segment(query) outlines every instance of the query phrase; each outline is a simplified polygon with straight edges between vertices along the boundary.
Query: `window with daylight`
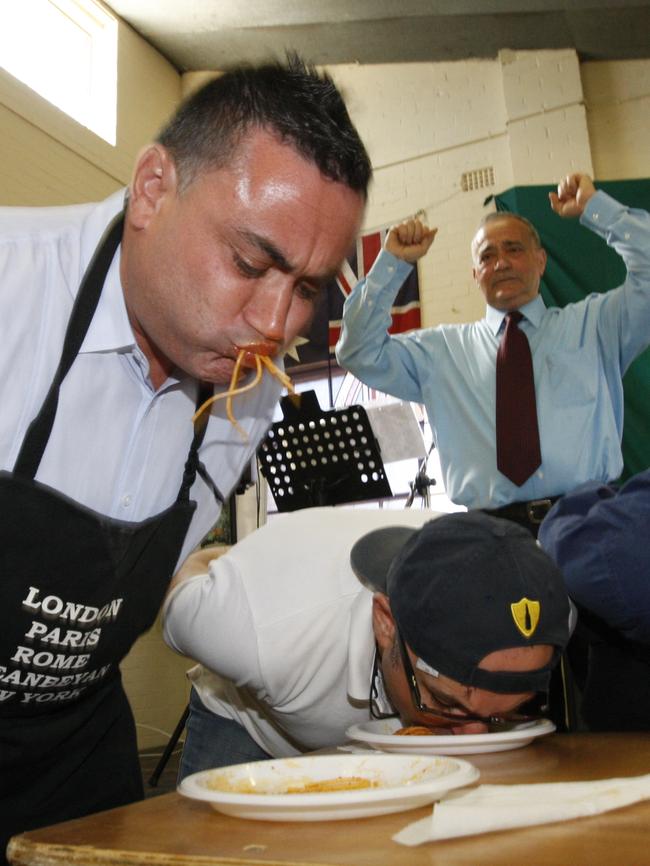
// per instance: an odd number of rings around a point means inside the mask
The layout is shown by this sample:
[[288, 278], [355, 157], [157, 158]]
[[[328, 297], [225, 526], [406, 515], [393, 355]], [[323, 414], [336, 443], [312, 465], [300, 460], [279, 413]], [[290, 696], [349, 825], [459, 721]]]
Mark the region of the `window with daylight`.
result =
[[117, 77], [117, 19], [94, 0], [4, 0], [0, 4], [0, 66], [53, 104], [112, 145], [116, 142]]

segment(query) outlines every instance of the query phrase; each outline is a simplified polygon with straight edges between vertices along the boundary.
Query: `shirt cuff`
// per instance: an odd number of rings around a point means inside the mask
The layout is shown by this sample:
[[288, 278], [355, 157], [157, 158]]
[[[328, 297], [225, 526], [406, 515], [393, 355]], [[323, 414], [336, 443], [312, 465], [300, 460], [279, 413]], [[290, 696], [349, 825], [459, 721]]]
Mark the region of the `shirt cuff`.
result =
[[393, 286], [396, 281], [400, 287], [413, 268], [413, 265], [403, 260], [396, 257], [391, 253], [384, 249], [382, 249], [368, 274], [367, 282], [381, 288]]
[[622, 212], [626, 210], [625, 207], [602, 190], [597, 190], [595, 194], [590, 198], [583, 212], [580, 217], [580, 223], [593, 230], [604, 232], [614, 221], [620, 217]]

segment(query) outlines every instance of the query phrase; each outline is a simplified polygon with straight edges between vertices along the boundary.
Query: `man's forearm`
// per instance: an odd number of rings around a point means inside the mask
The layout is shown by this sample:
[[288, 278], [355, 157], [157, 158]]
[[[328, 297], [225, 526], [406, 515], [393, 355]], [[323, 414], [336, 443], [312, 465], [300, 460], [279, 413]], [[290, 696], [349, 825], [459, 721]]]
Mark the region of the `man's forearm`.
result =
[[366, 278], [357, 285], [345, 303], [341, 334], [336, 350], [337, 360], [342, 367], [348, 370], [367, 385], [403, 399], [419, 400], [419, 390], [412, 383], [414, 379], [411, 361], [408, 350], [403, 343], [387, 334], [392, 321], [391, 309], [395, 299], [412, 266], [383, 251]]

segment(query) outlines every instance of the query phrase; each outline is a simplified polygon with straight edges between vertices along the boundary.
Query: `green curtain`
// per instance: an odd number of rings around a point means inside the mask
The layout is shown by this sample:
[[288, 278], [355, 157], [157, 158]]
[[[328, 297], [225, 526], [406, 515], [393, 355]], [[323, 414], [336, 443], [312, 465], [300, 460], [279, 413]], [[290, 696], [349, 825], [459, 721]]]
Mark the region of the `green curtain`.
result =
[[[547, 306], [561, 306], [579, 300], [590, 293], [606, 291], [621, 284], [625, 277], [625, 267], [620, 257], [599, 238], [575, 220], [558, 218], [550, 209], [547, 193], [555, 187], [549, 186], [513, 187], [495, 198], [497, 210], [506, 210], [523, 215], [536, 226], [548, 255], [548, 263], [540, 289]], [[623, 442], [624, 469], [622, 480], [650, 466], [650, 348], [631, 365], [624, 378], [625, 410]], [[640, 180], [597, 182], [597, 186], [625, 205], [650, 211], [650, 178]]]

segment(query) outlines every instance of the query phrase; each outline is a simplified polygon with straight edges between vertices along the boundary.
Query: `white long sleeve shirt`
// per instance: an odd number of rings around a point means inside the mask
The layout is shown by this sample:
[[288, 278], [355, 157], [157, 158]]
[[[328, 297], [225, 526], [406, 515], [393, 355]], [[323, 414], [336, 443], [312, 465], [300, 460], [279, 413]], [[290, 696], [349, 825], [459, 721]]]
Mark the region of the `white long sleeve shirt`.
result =
[[259, 746], [276, 758], [343, 743], [348, 726], [369, 720], [369, 695], [375, 650], [371, 591], [362, 586], [350, 567], [350, 549], [362, 535], [384, 525], [418, 526], [439, 515], [427, 510], [309, 508], [276, 517], [210, 563], [208, 573], [189, 574], [173, 588], [164, 606], [164, 638], [172, 648], [202, 663], [189, 674], [206, 709], [240, 723]]

